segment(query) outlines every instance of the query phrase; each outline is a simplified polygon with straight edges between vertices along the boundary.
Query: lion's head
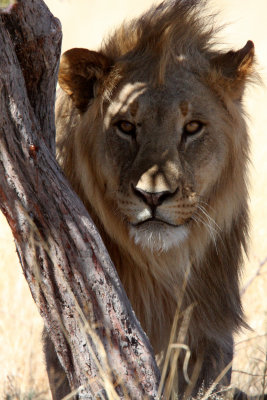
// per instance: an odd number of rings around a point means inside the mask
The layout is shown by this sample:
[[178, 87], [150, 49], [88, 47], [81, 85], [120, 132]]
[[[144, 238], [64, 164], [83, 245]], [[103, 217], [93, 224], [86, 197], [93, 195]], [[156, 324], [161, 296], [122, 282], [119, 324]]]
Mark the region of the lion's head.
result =
[[190, 264], [191, 268], [184, 300], [188, 306], [192, 301], [200, 306], [190, 322], [190, 336], [197, 347], [198, 340], [209, 337], [221, 346], [228, 346], [232, 332], [241, 322], [242, 314], [238, 289], [238, 272], [247, 229], [247, 201], [246, 168], [248, 153], [248, 137], [241, 102], [246, 82], [252, 76], [254, 47], [250, 40], [241, 50], [225, 52], [218, 51], [212, 46], [213, 30], [205, 25], [205, 19], [199, 18], [198, 1], [164, 2], [140, 18], [120, 27], [102, 46], [99, 52], [82, 49], [71, 49], [62, 56], [59, 74], [60, 92], [57, 103], [57, 127], [59, 160], [67, 176], [89, 210], [102, 235], [136, 312], [157, 351], [162, 349], [162, 341], [167, 341], [177, 302], [177, 290], [181, 285], [186, 266]]
[[[105, 212], [95, 197], [95, 191], [90, 184], [93, 172], [94, 182], [110, 205], [108, 211], [116, 215], [119, 224], [123, 224], [136, 244], [152, 250], [167, 250], [173, 246], [179, 246], [188, 236], [193, 226], [205, 223], [214, 230], [213, 219], [221, 228], [237, 211], [239, 199], [232, 199], [232, 185], [235, 180], [236, 192], [243, 191], [244, 179], [238, 170], [244, 167], [247, 140], [244, 123], [240, 111], [240, 102], [246, 78], [251, 70], [253, 55], [253, 44], [249, 41], [244, 48], [235, 52], [217, 53], [208, 48], [208, 33], [197, 33], [197, 21], [191, 21], [190, 32], [181, 33], [181, 27], [172, 20], [175, 7], [170, 10], [162, 5], [157, 14], [155, 10], [141, 21], [136, 21], [130, 25], [131, 29], [120, 28], [98, 53], [83, 49], [72, 49], [64, 54], [61, 63], [59, 79], [62, 88], [69, 94], [80, 113], [80, 121], [76, 128], [77, 134], [74, 140], [77, 151], [75, 165], [82, 189], [102, 222], [101, 214]], [[168, 19], [169, 25], [149, 33], [145, 24], [151, 22], [152, 17], [162, 24], [162, 19]], [[223, 208], [216, 217], [210, 207]], [[173, 46], [172, 52], [163, 51], [164, 46]], [[154, 43], [155, 48], [149, 46], [149, 42]], [[211, 214], [207, 221], [206, 211]], [[108, 231], [115, 227], [105, 226]], [[185, 44], [185, 35], [190, 42]], [[219, 204], [214, 200], [219, 196]], [[130, 33], [133, 38], [126, 37]]]

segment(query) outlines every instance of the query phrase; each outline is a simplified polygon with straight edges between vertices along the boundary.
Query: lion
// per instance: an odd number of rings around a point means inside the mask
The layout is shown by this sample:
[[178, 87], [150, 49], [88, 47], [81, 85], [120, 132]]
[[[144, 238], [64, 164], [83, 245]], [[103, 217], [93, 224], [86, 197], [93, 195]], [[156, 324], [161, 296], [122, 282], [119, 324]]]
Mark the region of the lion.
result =
[[[156, 354], [166, 354], [177, 305], [181, 315], [189, 315], [184, 341], [190, 350], [187, 372], [191, 385], [183, 372], [184, 357], [180, 357], [177, 364], [178, 378], [177, 390], [180, 396], [196, 396], [201, 388], [207, 388], [222, 374], [219, 387], [230, 385], [233, 354], [233, 333], [245, 325], [239, 291], [239, 277], [242, 264], [242, 256], [247, 247], [248, 211], [247, 167], [249, 151], [249, 139], [243, 111], [242, 99], [247, 82], [254, 78], [254, 45], [250, 40], [239, 51], [218, 51], [214, 45], [215, 31], [204, 17], [201, 2], [177, 0], [162, 2], [137, 19], [124, 23], [107, 38], [98, 51], [76, 48], [67, 51], [62, 56], [59, 73], [59, 91], [56, 104], [57, 147], [58, 161], [71, 184], [86, 206], [101, 235], [136, 314], [153, 347]], [[51, 345], [47, 338], [46, 349], [49, 376], [54, 398], [59, 398], [70, 391], [66, 381], [55, 390], [55, 379], [51, 371], [60, 369]]]

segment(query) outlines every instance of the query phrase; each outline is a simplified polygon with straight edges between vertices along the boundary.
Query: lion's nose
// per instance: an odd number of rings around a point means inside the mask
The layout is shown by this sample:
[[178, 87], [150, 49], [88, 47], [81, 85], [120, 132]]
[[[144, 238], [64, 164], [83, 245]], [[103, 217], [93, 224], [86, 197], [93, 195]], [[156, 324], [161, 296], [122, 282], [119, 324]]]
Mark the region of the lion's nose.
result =
[[153, 208], [159, 206], [168, 198], [175, 194], [169, 191], [153, 192], [149, 192], [137, 187], [133, 186], [133, 190], [136, 196], [137, 196], [145, 202], [145, 203]]

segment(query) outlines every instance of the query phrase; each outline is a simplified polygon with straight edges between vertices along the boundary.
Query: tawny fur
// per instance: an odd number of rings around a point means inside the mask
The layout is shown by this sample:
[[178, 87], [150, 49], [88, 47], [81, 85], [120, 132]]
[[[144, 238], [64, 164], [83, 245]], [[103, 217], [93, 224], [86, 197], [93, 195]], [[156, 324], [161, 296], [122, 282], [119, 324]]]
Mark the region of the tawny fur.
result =
[[[244, 324], [239, 291], [239, 277], [243, 252], [246, 248], [248, 221], [247, 167], [249, 142], [241, 101], [246, 82], [253, 74], [253, 45], [251, 41], [240, 51], [224, 53], [215, 50], [213, 44], [214, 30], [209, 23], [205, 28], [202, 9], [198, 0], [165, 2], [138, 19], [122, 25], [103, 44], [98, 54], [81, 50], [82, 58], [74, 51], [63, 56], [58, 80], [64, 90], [59, 93], [56, 106], [58, 149], [58, 159], [66, 175], [86, 206], [100, 232], [137, 316], [149, 338], [156, 353], [165, 352], [169, 342], [171, 328], [178, 303], [182, 298], [181, 312], [194, 305], [185, 341], [192, 351], [188, 372], [192, 375], [196, 360], [200, 360], [201, 366], [193, 394], [197, 392], [202, 383], [207, 387], [232, 359], [232, 334]], [[149, 192], [167, 192], [172, 194], [157, 209], [169, 223], [184, 226], [183, 230], [164, 224], [154, 226], [143, 224], [142, 233], [131, 226], [150, 213], [149, 206], [135, 195], [140, 189]], [[196, 120], [204, 121], [203, 131], [185, 139], [183, 130], [187, 123]], [[132, 122], [137, 130], [135, 139], [119, 130], [115, 118]], [[179, 392], [184, 394], [187, 386], [183, 374], [179, 372]], [[223, 383], [229, 383], [229, 373]]]

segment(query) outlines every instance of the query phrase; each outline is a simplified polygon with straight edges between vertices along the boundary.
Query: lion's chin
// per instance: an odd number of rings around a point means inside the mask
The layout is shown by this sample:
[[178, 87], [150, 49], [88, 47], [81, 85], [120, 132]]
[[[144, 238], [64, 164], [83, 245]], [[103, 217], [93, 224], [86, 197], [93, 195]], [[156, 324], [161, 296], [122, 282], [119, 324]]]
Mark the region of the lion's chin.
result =
[[186, 239], [188, 235], [189, 231], [188, 227], [184, 225], [178, 226], [171, 226], [166, 224], [162, 222], [149, 222], [136, 226], [131, 225], [129, 229], [130, 235], [133, 239], [135, 243], [145, 249], [149, 249], [153, 252], [165, 252], [174, 247], [180, 246]]

